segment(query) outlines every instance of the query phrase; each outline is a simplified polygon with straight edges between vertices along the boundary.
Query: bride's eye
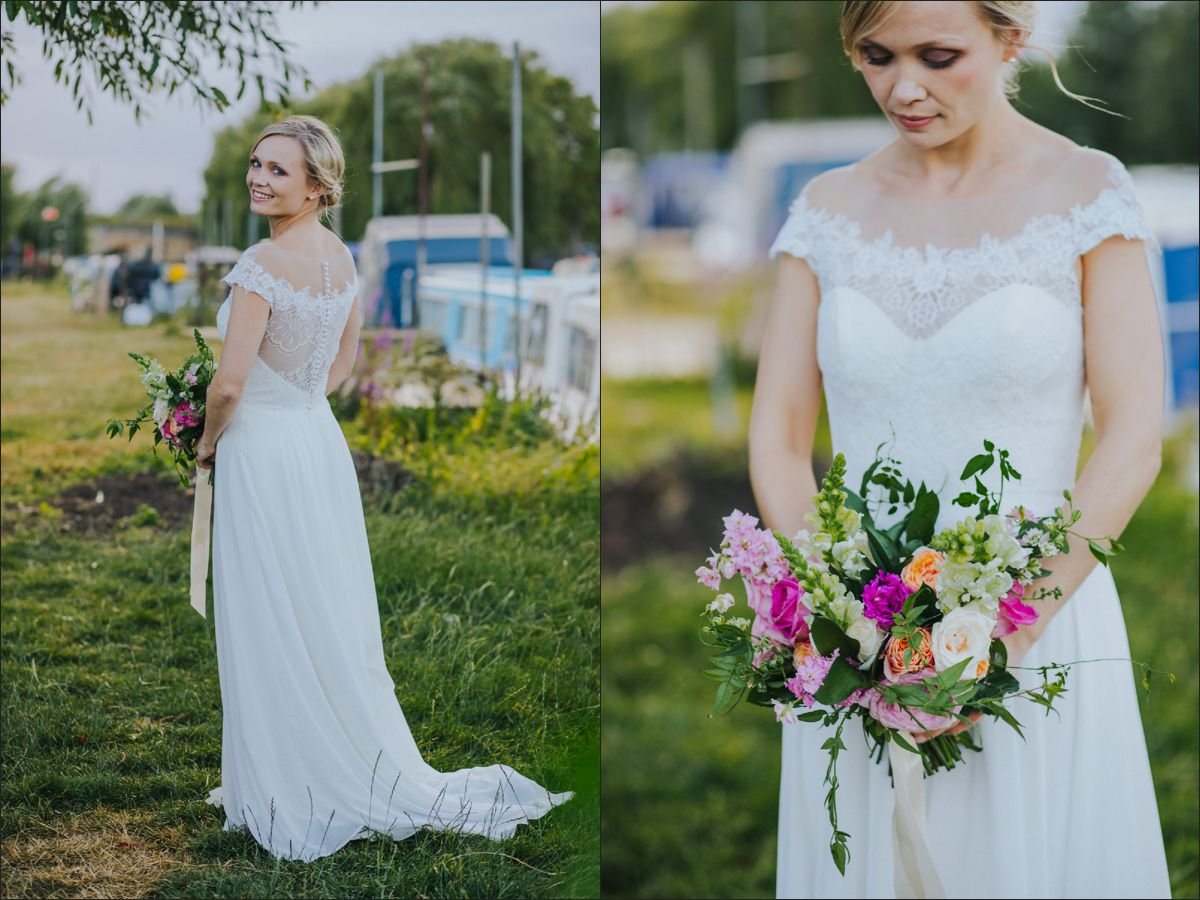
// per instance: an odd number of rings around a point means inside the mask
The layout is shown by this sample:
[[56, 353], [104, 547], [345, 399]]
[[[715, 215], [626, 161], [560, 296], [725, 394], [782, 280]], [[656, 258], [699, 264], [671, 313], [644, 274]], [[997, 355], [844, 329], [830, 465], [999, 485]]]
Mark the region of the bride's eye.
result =
[[891, 54], [885, 52], [875, 47], [867, 47], [862, 50], [863, 56], [866, 63], [873, 66], [882, 66], [887, 64], [891, 59]]
[[939, 69], [948, 67], [954, 63], [960, 54], [956, 52], [943, 50], [936, 50], [926, 54], [923, 58], [924, 62], [931, 68]]

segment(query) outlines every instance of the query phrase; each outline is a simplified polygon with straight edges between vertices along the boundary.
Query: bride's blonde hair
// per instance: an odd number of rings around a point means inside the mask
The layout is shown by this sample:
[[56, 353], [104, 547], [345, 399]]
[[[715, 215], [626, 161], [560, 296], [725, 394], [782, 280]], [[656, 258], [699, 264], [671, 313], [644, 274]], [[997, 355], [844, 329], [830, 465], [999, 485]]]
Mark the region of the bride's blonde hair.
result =
[[327, 215], [342, 199], [345, 162], [342, 146], [333, 131], [321, 120], [309, 115], [295, 115], [265, 127], [255, 141], [255, 146], [268, 136], [279, 135], [295, 138], [303, 148], [306, 173], [309, 181], [324, 189], [318, 198], [322, 215]]
[[[1106, 112], [1111, 112], [1095, 104], [1103, 102], [1071, 92], [1061, 81], [1053, 55], [1045, 48], [1029, 44], [1026, 39], [1033, 33], [1036, 16], [1036, 6], [1033, 0], [972, 0], [974, 7], [997, 39], [1016, 48], [1026, 48], [1046, 54], [1054, 83], [1062, 93], [1090, 107]], [[861, 70], [858, 48], [861, 41], [886, 23], [900, 8], [902, 0], [843, 0], [839, 28], [843, 49], [855, 69]], [[1013, 65], [1005, 76], [1005, 91], [1011, 97], [1017, 94], [1017, 65]]]

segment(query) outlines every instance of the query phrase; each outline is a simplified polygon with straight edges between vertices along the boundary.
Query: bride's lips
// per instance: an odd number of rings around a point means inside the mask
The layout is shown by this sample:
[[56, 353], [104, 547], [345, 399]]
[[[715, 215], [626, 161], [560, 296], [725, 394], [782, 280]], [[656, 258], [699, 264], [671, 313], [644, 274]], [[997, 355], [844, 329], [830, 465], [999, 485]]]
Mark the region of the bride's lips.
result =
[[917, 130], [933, 122], [936, 117], [935, 115], [920, 117], [897, 115], [895, 117], [898, 122], [906, 128], [912, 130]]
[[251, 202], [267, 202], [274, 199], [273, 195], [260, 194], [262, 193], [251, 189]]

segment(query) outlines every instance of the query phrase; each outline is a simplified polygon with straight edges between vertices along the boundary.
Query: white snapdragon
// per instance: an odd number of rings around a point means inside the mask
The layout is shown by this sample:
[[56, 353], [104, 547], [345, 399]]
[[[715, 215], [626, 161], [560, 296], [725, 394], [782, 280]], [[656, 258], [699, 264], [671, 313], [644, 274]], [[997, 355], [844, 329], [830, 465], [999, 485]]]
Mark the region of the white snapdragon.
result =
[[938, 605], [943, 611], [948, 613], [962, 606], [975, 602], [993, 616], [1000, 600], [1012, 588], [1013, 578], [1003, 569], [1001, 560], [993, 560], [988, 563], [978, 563], [947, 558], [941, 570], [937, 590]]
[[989, 557], [1000, 561], [1003, 568], [1021, 569], [1029, 559], [1029, 550], [1021, 545], [1007, 530], [1004, 519], [996, 514], [984, 517], [983, 522], [987, 535], [984, 546]]
[[160, 398], [155, 400], [152, 412], [152, 417], [160, 430], [168, 418], [170, 410], [169, 405], [166, 400]]
[[846, 575], [851, 578], [856, 578], [870, 567], [867, 555], [869, 548], [867, 535], [863, 530], [852, 533], [852, 538], [836, 543], [831, 549], [831, 554], [834, 560]]
[[732, 595], [728, 593], [721, 593], [706, 607], [711, 611], [720, 614], [727, 612], [733, 606], [735, 601]]

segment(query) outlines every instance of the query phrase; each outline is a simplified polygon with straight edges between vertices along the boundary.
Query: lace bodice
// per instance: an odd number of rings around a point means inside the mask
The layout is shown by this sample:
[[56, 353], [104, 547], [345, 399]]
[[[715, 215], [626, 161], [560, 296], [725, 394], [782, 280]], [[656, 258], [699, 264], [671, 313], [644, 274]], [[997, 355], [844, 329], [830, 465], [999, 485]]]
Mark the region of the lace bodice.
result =
[[[266, 242], [249, 247], [223, 281], [262, 296], [271, 309], [261, 346], [242, 395], [242, 403], [271, 407], [310, 407], [322, 396], [357, 289], [357, 279], [348, 252], [344, 259], [316, 261], [288, 259], [289, 251], [278, 250]], [[233, 296], [232, 291], [217, 313], [217, 329], [224, 340]], [[295, 283], [281, 274], [308, 270], [314, 283]], [[334, 288], [336, 270], [339, 288]]]
[[965, 513], [947, 502], [958, 493], [961, 468], [987, 438], [1008, 449], [1023, 480], [1006, 489], [1005, 502], [1022, 502], [1043, 512], [1057, 504], [1063, 488], [1073, 485], [1081, 435], [1085, 386], [1082, 306], [1077, 262], [1082, 255], [1110, 236], [1152, 241], [1126, 169], [1110, 155], [1087, 151], [1106, 160], [1106, 178], [1089, 199], [1064, 210], [1034, 211], [1017, 230], [1000, 239], [984, 232], [973, 246], [900, 245], [890, 230], [869, 240], [855, 220], [812, 204], [807, 188], [796, 201], [769, 253], [787, 253], [807, 261], [820, 286], [817, 349], [834, 449], [846, 452], [850, 484], [855, 485], [878, 445], [896, 439], [889, 449], [913, 481], [921, 480], [942, 494], [941, 523]]

